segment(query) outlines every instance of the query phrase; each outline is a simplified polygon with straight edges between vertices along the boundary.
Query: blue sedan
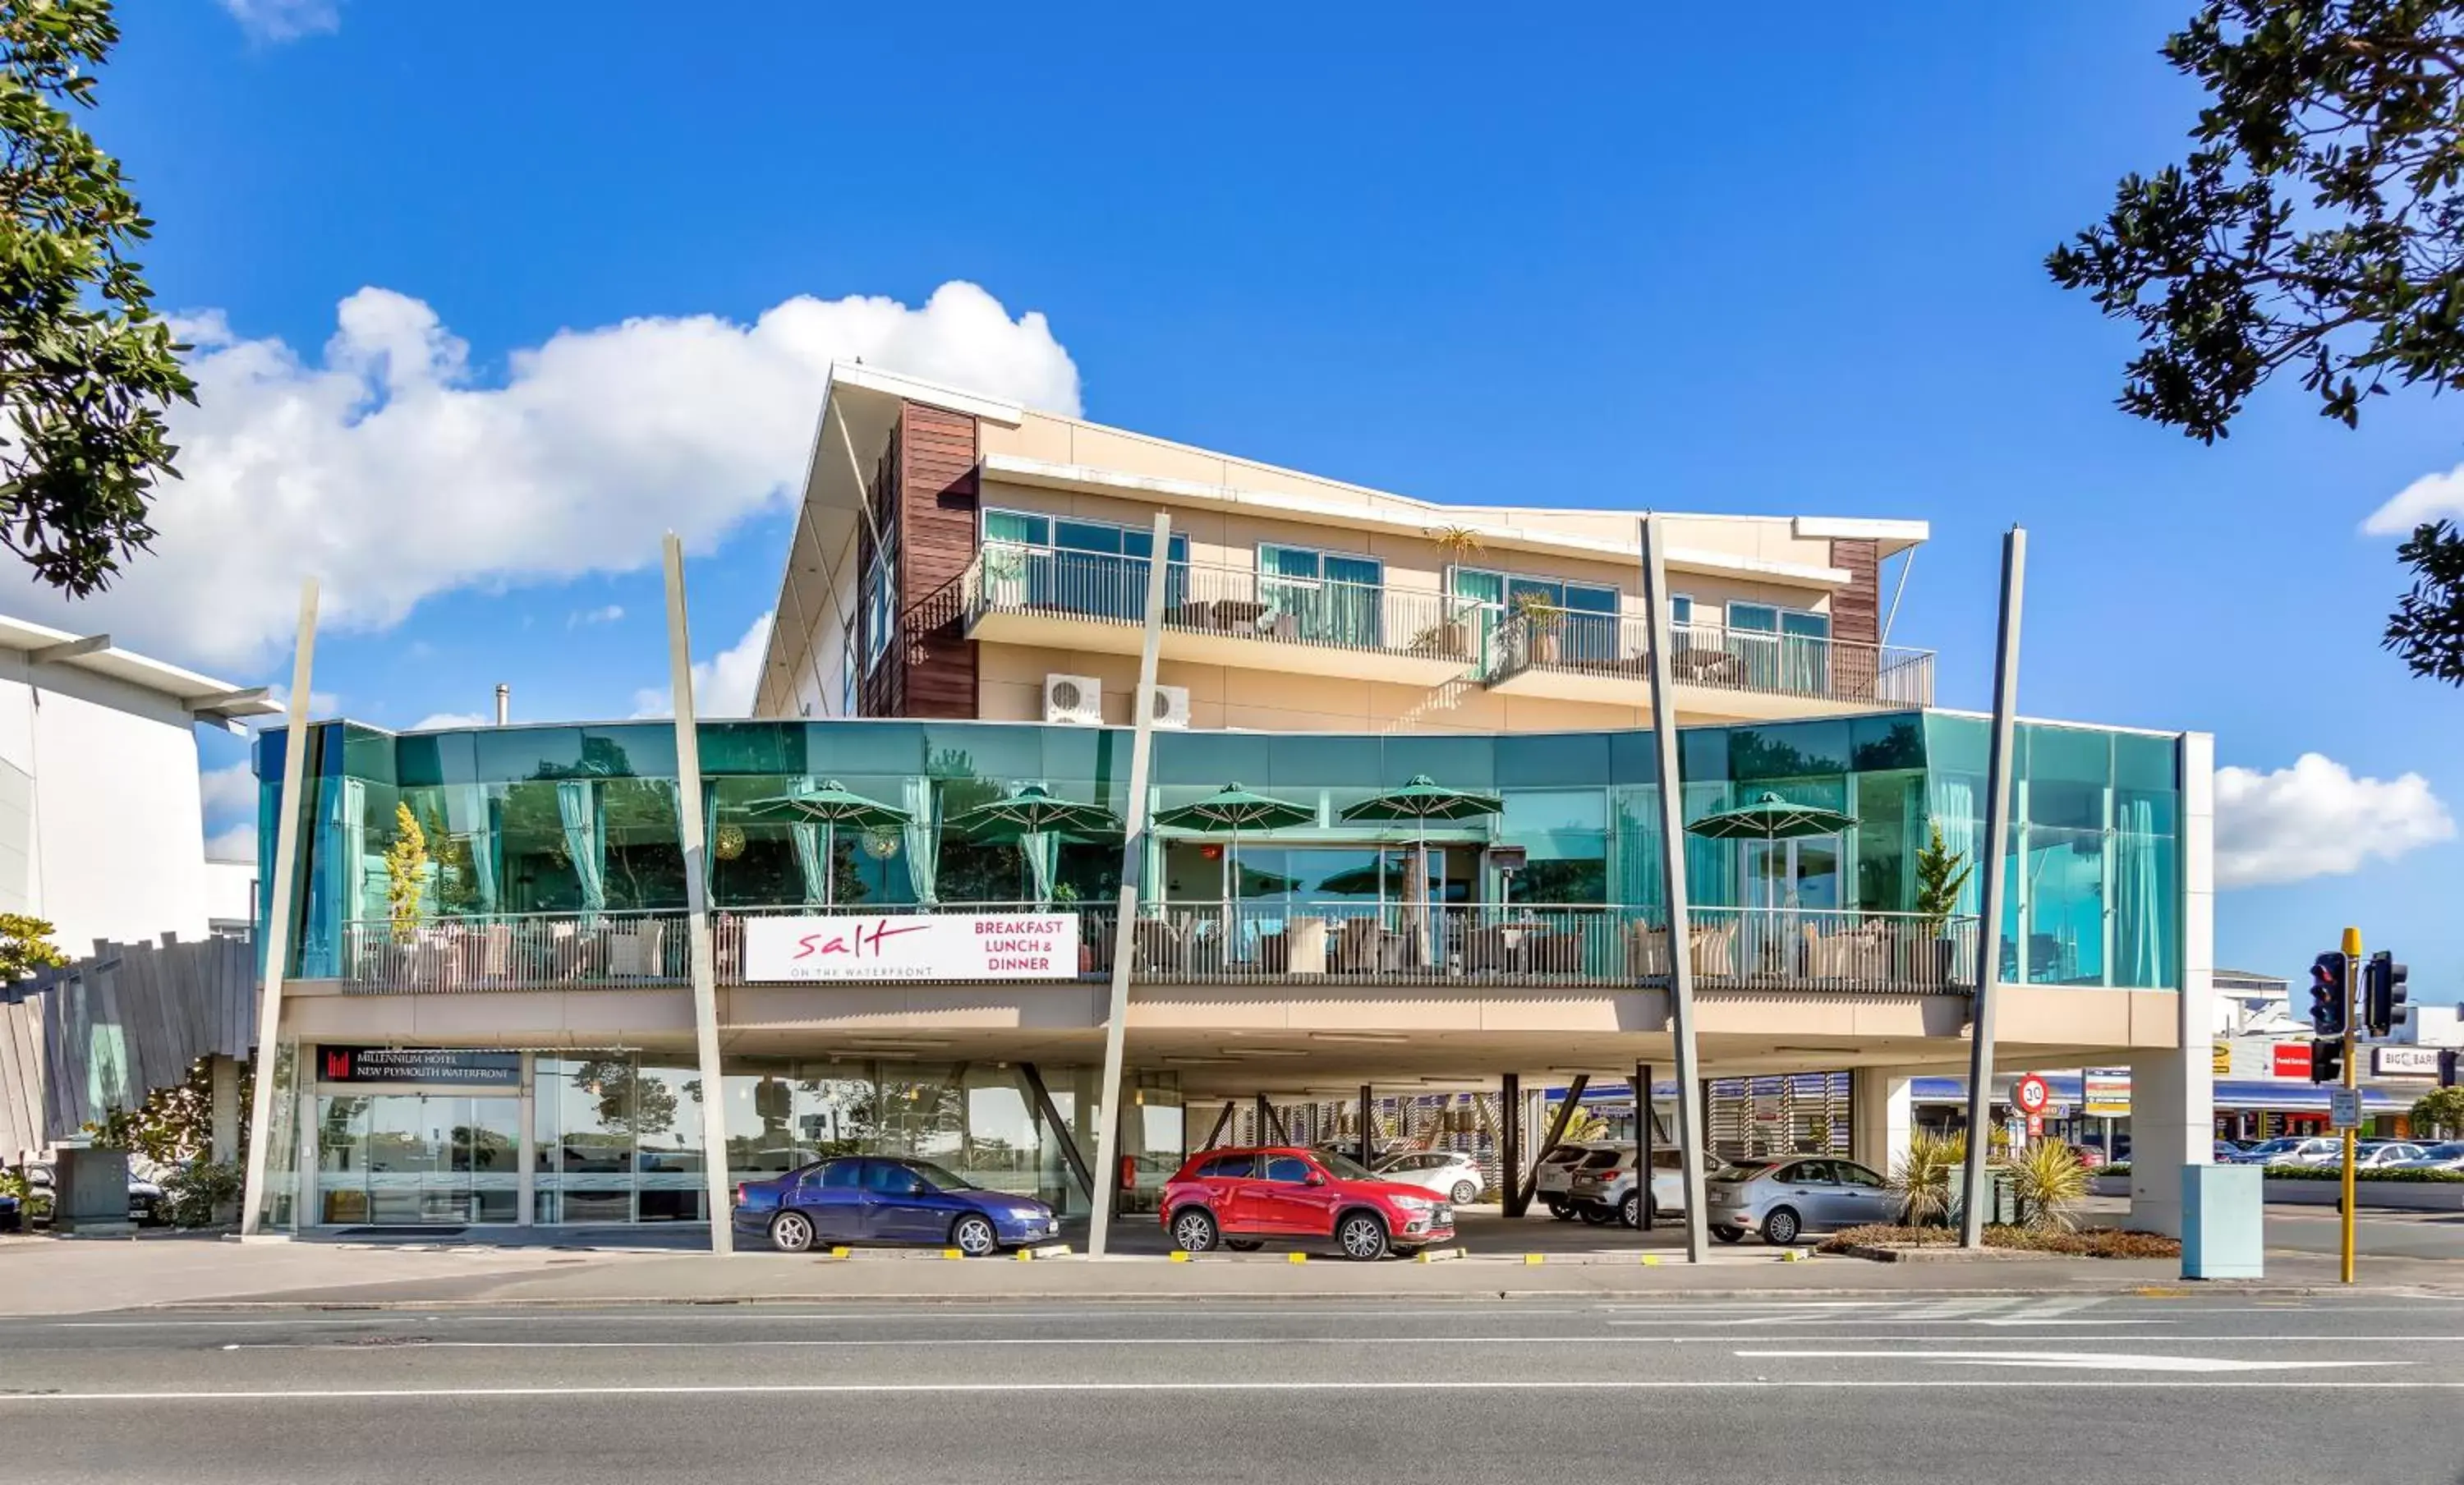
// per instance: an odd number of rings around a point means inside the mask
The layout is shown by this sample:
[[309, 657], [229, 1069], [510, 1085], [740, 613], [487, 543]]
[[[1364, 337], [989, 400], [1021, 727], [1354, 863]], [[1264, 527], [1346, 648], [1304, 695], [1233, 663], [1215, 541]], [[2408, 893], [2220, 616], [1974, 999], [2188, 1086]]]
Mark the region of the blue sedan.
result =
[[738, 1237], [765, 1237], [779, 1252], [803, 1252], [832, 1244], [905, 1244], [948, 1246], [973, 1258], [1050, 1239], [1058, 1234], [1057, 1217], [1051, 1207], [1031, 1198], [979, 1187], [928, 1161], [846, 1156], [810, 1164], [778, 1177], [738, 1185], [732, 1222]]

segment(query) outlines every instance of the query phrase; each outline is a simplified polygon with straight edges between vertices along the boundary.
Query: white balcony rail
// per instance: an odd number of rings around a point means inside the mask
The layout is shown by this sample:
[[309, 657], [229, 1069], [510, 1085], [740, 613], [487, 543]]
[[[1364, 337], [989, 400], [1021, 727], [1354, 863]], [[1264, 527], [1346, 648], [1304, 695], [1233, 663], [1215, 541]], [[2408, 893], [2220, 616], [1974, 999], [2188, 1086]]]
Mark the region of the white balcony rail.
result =
[[[1672, 626], [1671, 675], [1675, 682], [1729, 690], [1894, 706], [1927, 706], [1933, 701], [1933, 652], [1819, 636], [1741, 630], [1720, 625], [1686, 623]], [[1501, 616], [1490, 680], [1503, 680], [1527, 670], [1642, 679], [1648, 673], [1649, 628], [1643, 616], [1554, 610]]]
[[[1146, 983], [1345, 983], [1384, 986], [1633, 985], [1664, 983], [1672, 965], [1664, 913], [1658, 908], [1590, 904], [1307, 903], [1247, 900], [1155, 904], [1141, 909], [1133, 929], [1133, 976]], [[430, 920], [402, 928], [381, 919], [347, 924], [343, 981], [359, 993], [448, 993], [542, 988], [589, 989], [686, 983], [688, 967], [685, 914], [664, 911]], [[1966, 993], [1975, 980], [1975, 920], [1824, 909], [1695, 908], [1690, 934], [1696, 983], [1709, 988]], [[972, 902], [937, 905], [787, 905], [713, 910], [713, 935], [718, 982], [742, 985], [745, 922], [761, 916], [883, 916], [928, 912], [1074, 914], [1080, 919], [1078, 976], [1097, 979], [1111, 971], [1113, 908]]]

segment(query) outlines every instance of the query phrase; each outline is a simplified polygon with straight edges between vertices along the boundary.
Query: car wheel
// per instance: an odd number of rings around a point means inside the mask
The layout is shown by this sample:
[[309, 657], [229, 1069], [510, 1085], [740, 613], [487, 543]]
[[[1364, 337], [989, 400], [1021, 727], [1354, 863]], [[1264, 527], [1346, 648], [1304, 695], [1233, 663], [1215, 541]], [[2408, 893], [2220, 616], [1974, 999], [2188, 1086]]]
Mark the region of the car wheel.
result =
[[1734, 1244], [1740, 1242], [1746, 1233], [1740, 1228], [1713, 1224], [1708, 1230], [1712, 1236], [1724, 1244]]
[[999, 1247], [998, 1233], [990, 1220], [979, 1214], [968, 1214], [960, 1217], [954, 1223], [950, 1237], [950, 1243], [968, 1257], [982, 1257], [994, 1252]]
[[1221, 1231], [1211, 1213], [1201, 1207], [1189, 1206], [1176, 1215], [1171, 1226], [1174, 1244], [1182, 1251], [1194, 1253], [1204, 1252], [1216, 1248]]
[[1800, 1234], [1801, 1225], [1797, 1214], [1790, 1208], [1782, 1207], [1773, 1209], [1763, 1221], [1763, 1237], [1768, 1245], [1784, 1247], [1793, 1245]]
[[1233, 1252], [1248, 1252], [1260, 1251], [1264, 1246], [1263, 1240], [1255, 1239], [1224, 1239], [1223, 1246]]
[[1575, 1215], [1574, 1209], [1562, 1200], [1551, 1199], [1545, 1203], [1552, 1219], [1562, 1222], [1573, 1220]]
[[770, 1241], [777, 1251], [794, 1253], [809, 1252], [814, 1245], [816, 1235], [812, 1221], [802, 1212], [791, 1209], [778, 1213], [771, 1221], [768, 1230]]
[[1629, 1193], [1620, 1204], [1619, 1218], [1622, 1225], [1631, 1229], [1639, 1229], [1641, 1221], [1641, 1200], [1639, 1193]]
[[1338, 1223], [1335, 1234], [1338, 1243], [1347, 1258], [1362, 1261], [1375, 1260], [1386, 1255], [1389, 1250], [1389, 1238], [1385, 1223], [1373, 1212], [1356, 1211], [1346, 1216]]
[[1452, 1204], [1458, 1207], [1468, 1205], [1475, 1201], [1478, 1195], [1478, 1187], [1470, 1181], [1466, 1180], [1458, 1183], [1453, 1186], [1449, 1194]]
[[1608, 1224], [1612, 1220], [1614, 1215], [1610, 1209], [1596, 1203], [1584, 1205], [1580, 1209], [1580, 1217], [1587, 1225], [1601, 1226]]

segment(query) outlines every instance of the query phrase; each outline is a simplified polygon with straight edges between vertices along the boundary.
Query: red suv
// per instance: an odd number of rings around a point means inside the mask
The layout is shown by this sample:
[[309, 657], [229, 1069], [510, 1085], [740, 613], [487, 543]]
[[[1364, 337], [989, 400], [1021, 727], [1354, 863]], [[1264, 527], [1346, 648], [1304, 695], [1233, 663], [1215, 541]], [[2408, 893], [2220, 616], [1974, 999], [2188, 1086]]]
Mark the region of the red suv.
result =
[[1391, 1252], [1407, 1257], [1428, 1245], [1454, 1240], [1453, 1209], [1442, 1198], [1419, 1188], [1384, 1181], [1340, 1154], [1288, 1147], [1214, 1148], [1194, 1158], [1164, 1186], [1160, 1219], [1176, 1247], [1201, 1253], [1221, 1244], [1237, 1251], [1253, 1251], [1268, 1238], [1332, 1238], [1348, 1258], [1372, 1261]]

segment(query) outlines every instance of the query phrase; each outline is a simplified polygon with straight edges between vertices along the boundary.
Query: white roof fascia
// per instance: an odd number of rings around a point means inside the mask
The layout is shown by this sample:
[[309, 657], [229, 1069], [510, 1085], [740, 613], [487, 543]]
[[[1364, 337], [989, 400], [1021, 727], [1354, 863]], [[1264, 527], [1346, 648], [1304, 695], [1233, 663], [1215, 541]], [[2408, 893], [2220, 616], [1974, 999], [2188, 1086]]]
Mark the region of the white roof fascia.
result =
[[1795, 535], [1808, 540], [1875, 540], [1886, 546], [1899, 549], [1929, 541], [1929, 523], [1922, 521], [1850, 518], [1798, 517], [1793, 520]]
[[[239, 716], [274, 715], [282, 709], [269, 702], [239, 699], [250, 690], [229, 680], [214, 678], [106, 644], [102, 647], [51, 660], [44, 663], [87, 671], [187, 703], [210, 699], [218, 703], [209, 720]], [[77, 643], [86, 636], [24, 620], [0, 615], [0, 648], [24, 654]]]
[[1019, 405], [942, 386], [858, 363], [832, 362], [823, 405], [827, 409], [830, 391], [840, 385], [923, 404], [1013, 428], [1021, 426], [1026, 411]]
[[[1381, 494], [1376, 499], [1410, 503], [1413, 513], [1325, 502], [1278, 492], [1250, 491], [1195, 481], [1128, 474], [1081, 465], [1064, 465], [1014, 455], [991, 454], [982, 460], [985, 475], [1011, 482], [1045, 488], [1145, 498], [1168, 504], [1210, 505], [1260, 510], [1310, 522], [1356, 528], [1381, 528], [1404, 535], [1426, 536], [1430, 520], [1463, 525], [1485, 542], [1511, 547], [1622, 563], [1639, 561], [1639, 545], [1463, 521], [1464, 511]], [[1787, 563], [1698, 549], [1673, 548], [1665, 558], [1671, 566], [1689, 571], [1734, 574], [1771, 582], [1829, 588], [1849, 586], [1854, 576], [1844, 568]]]

